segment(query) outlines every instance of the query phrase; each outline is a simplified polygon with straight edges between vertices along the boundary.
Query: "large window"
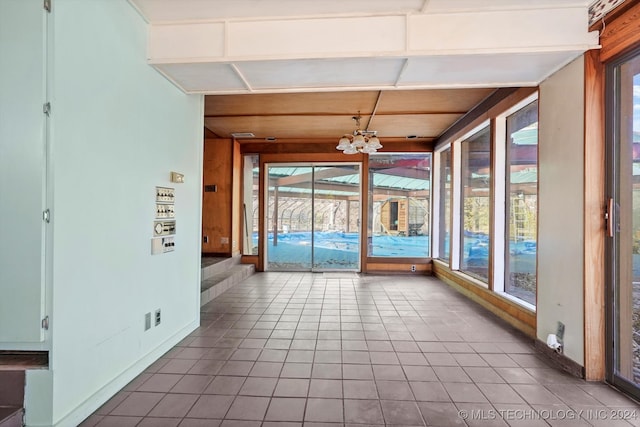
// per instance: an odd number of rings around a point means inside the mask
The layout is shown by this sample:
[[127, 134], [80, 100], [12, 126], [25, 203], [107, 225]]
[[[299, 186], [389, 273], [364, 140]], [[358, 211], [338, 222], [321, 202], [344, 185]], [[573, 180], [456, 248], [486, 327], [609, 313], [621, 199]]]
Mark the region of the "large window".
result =
[[368, 255], [378, 257], [429, 257], [429, 228], [431, 161], [431, 153], [408, 153], [386, 154], [373, 154], [369, 156], [369, 236]]
[[451, 192], [452, 178], [451, 173], [452, 157], [451, 148], [448, 148], [439, 153], [440, 158], [439, 175], [439, 206], [437, 207], [439, 211], [439, 219], [438, 228], [439, 232], [438, 253], [438, 258], [443, 260], [448, 261], [450, 257], [450, 237], [451, 229], [450, 225], [451, 217]]
[[486, 127], [461, 142], [461, 228], [462, 232], [460, 250], [460, 270], [488, 283], [489, 277], [491, 206], [491, 143], [490, 128]]
[[537, 198], [538, 189], [537, 185], [538, 163], [537, 149], [538, 141], [538, 102], [534, 101], [523, 108], [508, 116], [506, 120], [506, 192], [505, 203], [506, 207], [505, 218], [505, 276], [504, 291], [533, 305], [536, 305], [536, 262], [537, 240]]

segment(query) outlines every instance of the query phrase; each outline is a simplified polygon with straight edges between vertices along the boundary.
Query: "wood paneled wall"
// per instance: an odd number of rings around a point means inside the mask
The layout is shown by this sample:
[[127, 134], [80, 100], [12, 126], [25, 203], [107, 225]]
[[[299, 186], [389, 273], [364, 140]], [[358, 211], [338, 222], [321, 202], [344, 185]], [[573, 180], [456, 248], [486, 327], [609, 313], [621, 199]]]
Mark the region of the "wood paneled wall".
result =
[[[232, 243], [234, 236], [232, 228], [232, 215], [234, 211], [232, 207], [233, 195], [233, 157], [234, 147], [232, 139], [205, 139], [204, 144], [203, 169], [203, 189], [202, 236], [202, 254], [229, 256], [233, 253]], [[216, 185], [216, 192], [207, 191], [207, 186]]]

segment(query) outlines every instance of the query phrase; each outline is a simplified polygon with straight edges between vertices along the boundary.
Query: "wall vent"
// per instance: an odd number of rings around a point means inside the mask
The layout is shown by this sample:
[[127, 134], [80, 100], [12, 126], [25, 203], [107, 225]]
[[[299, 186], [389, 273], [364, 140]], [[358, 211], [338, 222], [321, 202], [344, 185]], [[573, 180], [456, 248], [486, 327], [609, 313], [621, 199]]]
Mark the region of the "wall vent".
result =
[[250, 138], [254, 138], [255, 136], [253, 133], [249, 132], [238, 132], [236, 133], [231, 133], [231, 136], [236, 139]]

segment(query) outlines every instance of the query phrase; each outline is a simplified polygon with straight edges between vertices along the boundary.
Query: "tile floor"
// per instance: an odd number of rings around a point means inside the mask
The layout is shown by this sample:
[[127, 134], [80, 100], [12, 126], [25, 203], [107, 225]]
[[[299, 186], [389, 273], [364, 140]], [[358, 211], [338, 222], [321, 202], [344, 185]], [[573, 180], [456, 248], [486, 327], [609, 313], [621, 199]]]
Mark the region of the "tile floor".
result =
[[483, 425], [499, 426], [592, 425], [640, 425], [640, 406], [603, 384], [585, 382], [559, 372], [536, 353], [531, 341], [485, 310], [434, 278], [410, 276], [361, 276], [338, 273], [257, 273], [202, 308], [201, 327], [157, 361], [84, 422], [82, 426], [328, 426], [355, 425], [434, 426]]

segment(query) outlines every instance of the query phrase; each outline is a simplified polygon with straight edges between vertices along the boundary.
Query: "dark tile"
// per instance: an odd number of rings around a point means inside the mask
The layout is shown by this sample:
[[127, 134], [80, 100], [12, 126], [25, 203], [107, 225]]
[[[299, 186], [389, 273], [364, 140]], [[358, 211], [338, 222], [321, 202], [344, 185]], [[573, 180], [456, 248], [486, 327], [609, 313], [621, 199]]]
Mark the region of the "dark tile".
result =
[[279, 362], [256, 362], [248, 375], [254, 377], [278, 377], [282, 368], [283, 363]]
[[372, 365], [373, 370], [376, 381], [381, 380], [406, 380], [403, 369], [400, 365]]
[[312, 363], [313, 361], [315, 352], [312, 350], [290, 350], [286, 359], [286, 362], [291, 363]]
[[180, 418], [166, 418], [145, 417], [141, 421], [136, 427], [177, 427], [182, 419]]
[[337, 379], [342, 379], [342, 364], [314, 364], [312, 370], [312, 378]]
[[206, 394], [229, 395], [233, 395], [237, 394], [245, 381], [245, 377], [224, 376], [220, 376], [215, 378], [209, 385], [206, 389], [204, 393]]
[[371, 352], [369, 353], [371, 364], [376, 365], [399, 365], [400, 363], [397, 356], [395, 352]]
[[384, 424], [380, 403], [378, 400], [348, 400], [344, 400], [344, 412], [345, 422], [349, 423], [366, 424]]
[[316, 344], [316, 340], [304, 339], [293, 339], [290, 348], [290, 350], [315, 350]]
[[342, 398], [343, 394], [343, 384], [341, 380], [312, 379], [310, 383], [309, 391], [308, 396], [311, 397], [338, 398]]
[[217, 375], [241, 376], [245, 376], [249, 374], [255, 362], [247, 361], [236, 361], [228, 360], [222, 367], [219, 371]]
[[264, 419], [269, 402], [270, 399], [266, 397], [260, 397], [238, 396], [234, 401], [229, 410], [225, 418], [240, 420], [258, 420], [260, 421]]
[[280, 377], [285, 378], [311, 378], [312, 364], [310, 363], [285, 363], [280, 373]]
[[519, 365], [512, 359], [506, 354], [498, 354], [491, 353], [487, 354], [479, 354], [486, 362], [489, 366], [496, 367], [518, 367]]
[[156, 392], [168, 392], [172, 388], [182, 379], [183, 375], [177, 374], [154, 374], [138, 387], [137, 391]]
[[527, 403], [532, 404], [550, 404], [559, 403], [558, 398], [554, 395], [542, 385], [534, 384], [515, 384], [511, 386], [516, 390], [516, 391]]
[[217, 374], [225, 362], [220, 360], [210, 359], [203, 359], [196, 361], [193, 366], [189, 369], [188, 373], [194, 375], [213, 375]]
[[414, 400], [414, 397], [408, 382], [402, 381], [376, 381], [379, 398], [383, 400], [405, 400], [410, 401]]
[[411, 382], [410, 385], [416, 400], [420, 401], [441, 402], [450, 402], [451, 400], [448, 393], [440, 382]]
[[185, 374], [196, 364], [196, 360], [184, 359], [171, 359], [158, 370], [158, 373], [184, 374]]
[[275, 378], [268, 378], [248, 377], [239, 392], [240, 395], [257, 396], [271, 396], [276, 386], [278, 380]]
[[415, 402], [391, 401], [382, 400], [381, 402], [384, 419], [386, 424], [405, 425], [424, 425], [424, 423], [420, 412]]
[[519, 404], [525, 404], [524, 400], [518, 395], [512, 387], [507, 384], [490, 384], [486, 383], [484, 384], [477, 384], [478, 388], [482, 391], [488, 400], [492, 403]]
[[476, 354], [464, 353], [457, 353], [452, 355], [456, 361], [460, 366], [465, 367], [481, 367], [488, 366], [487, 362], [480, 357], [480, 356]]
[[471, 383], [444, 383], [443, 385], [450, 396], [453, 402], [478, 403], [483, 403], [488, 402], [486, 398], [475, 384]]
[[215, 348], [208, 350], [208, 352], [201, 358], [205, 359], [222, 360], [226, 360], [230, 357], [233, 352], [233, 349], [219, 348]]
[[357, 365], [351, 365], [343, 364], [343, 379], [372, 379], [374, 378], [372, 366], [367, 364]]
[[301, 421], [304, 419], [304, 415], [306, 403], [306, 399], [302, 398], [279, 398], [275, 397], [271, 399], [265, 419], [269, 421]]
[[315, 363], [342, 363], [342, 356], [341, 351], [337, 350], [316, 350], [314, 360]]
[[132, 393], [121, 391], [115, 395], [101, 406], [95, 413], [101, 415], [106, 415], [108, 414], [125, 400]]
[[304, 421], [306, 426], [308, 422], [328, 422], [341, 423], [344, 421], [343, 414], [343, 401], [340, 399], [327, 399], [309, 398], [307, 400], [307, 404]]
[[406, 353], [397, 353], [397, 357], [402, 365], [411, 365], [424, 366], [429, 364], [426, 359], [422, 353], [412, 353], [408, 352]]
[[237, 350], [231, 355], [230, 360], [256, 361], [260, 355], [262, 350], [259, 348], [242, 348]]
[[464, 370], [459, 367], [447, 367], [440, 366], [432, 368], [436, 375], [441, 382], [471, 382], [471, 380]]
[[475, 383], [505, 383], [505, 381], [493, 368], [489, 367], [465, 367], [464, 370]]
[[184, 375], [176, 384], [170, 391], [173, 393], [185, 393], [202, 394], [206, 388], [208, 384], [213, 380], [213, 376], [205, 375]]
[[187, 415], [187, 417], [192, 418], [216, 419], [220, 420], [224, 418], [234, 399], [234, 396], [218, 395], [202, 395], [196, 402]]
[[237, 420], [223, 420], [221, 424], [220, 423], [220, 427], [260, 427], [262, 423], [259, 421]]
[[199, 395], [189, 394], [167, 394], [153, 409], [149, 414], [150, 417], [165, 417], [182, 418], [187, 414], [199, 397]]
[[466, 424], [461, 417], [458, 409], [454, 405], [453, 403], [439, 402], [420, 402], [418, 405], [420, 410], [427, 425], [432, 426], [465, 426]]
[[377, 389], [375, 381], [365, 380], [344, 380], [343, 383], [344, 397], [348, 399], [377, 399], [378, 397]]
[[178, 427], [219, 427], [221, 423], [221, 420], [205, 419], [196, 419], [184, 418]]
[[99, 427], [132, 427], [137, 425], [142, 419], [141, 417], [121, 416], [111, 416], [106, 416], [100, 420], [96, 426]]
[[432, 367], [426, 366], [410, 366], [404, 365], [402, 367], [406, 376], [407, 380], [412, 381], [436, 381], [438, 380]]
[[257, 361], [272, 362], [284, 362], [287, 356], [287, 350], [264, 349]]
[[306, 397], [308, 392], [309, 386], [309, 379], [290, 379], [282, 378], [278, 380], [276, 388], [274, 392], [274, 396], [283, 397]]
[[153, 408], [165, 395], [161, 393], [139, 392], [132, 392], [127, 398], [110, 413], [110, 415], [133, 416], [146, 416]]

